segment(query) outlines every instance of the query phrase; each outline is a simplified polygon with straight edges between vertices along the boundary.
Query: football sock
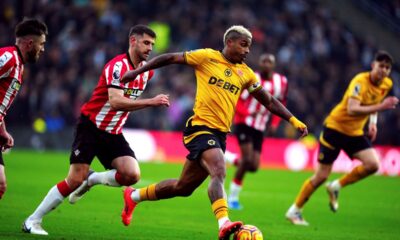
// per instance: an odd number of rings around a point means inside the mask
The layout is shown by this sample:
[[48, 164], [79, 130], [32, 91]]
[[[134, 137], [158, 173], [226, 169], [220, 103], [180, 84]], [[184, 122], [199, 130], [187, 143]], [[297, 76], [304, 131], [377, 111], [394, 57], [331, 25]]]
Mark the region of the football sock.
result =
[[227, 217], [223, 217], [220, 219], [218, 219], [219, 230], [221, 228], [226, 221], [229, 221], [229, 218]]
[[93, 172], [93, 173], [89, 175], [88, 181], [88, 185], [90, 186], [94, 186], [95, 185], [100, 184], [117, 187], [118, 187], [122, 185], [118, 182], [118, 177], [120, 180], [120, 176], [118, 176], [117, 170], [114, 169], [112, 170], [101, 172]]
[[67, 197], [72, 191], [73, 193], [73, 189], [70, 188], [66, 180], [62, 180], [64, 181], [59, 182], [56, 186], [59, 192], [63, 197]]
[[297, 207], [301, 209], [315, 190], [315, 189], [310, 180], [311, 179], [307, 179], [303, 184], [299, 193], [296, 198], [295, 203]]
[[239, 196], [240, 192], [242, 189], [242, 182], [239, 180], [235, 179], [231, 182], [230, 186], [229, 201], [237, 201], [239, 200]]
[[147, 187], [135, 190], [134, 192], [133, 190], [131, 197], [133, 201], [138, 202], [149, 200], [147, 201], [154, 201], [159, 199], [156, 196], [156, 184], [152, 184]]
[[295, 205], [297, 204], [292, 204], [289, 209], [288, 212], [291, 213], [295, 213], [300, 211], [302, 210]]
[[218, 221], [219, 227], [220, 227], [224, 224], [226, 220], [229, 220], [228, 215], [228, 210], [227, 203], [225, 199], [222, 198], [217, 200], [212, 203], [212, 209], [216, 218]]
[[335, 190], [340, 190], [342, 186], [341, 185], [338, 179], [337, 179], [333, 181], [330, 186], [332, 188]]
[[339, 184], [340, 182], [341, 187], [351, 184], [360, 180], [371, 174], [367, 171], [366, 171], [363, 165], [358, 165], [360, 166], [355, 167], [351, 172], [345, 175], [339, 179]]
[[237, 166], [238, 160], [237, 154], [227, 151], [226, 151], [224, 155], [224, 158], [225, 162], [230, 164], [233, 165]]
[[51, 188], [48, 193], [34, 212], [29, 218], [32, 219], [37, 219], [41, 220], [43, 217], [45, 215], [54, 209], [59, 205], [61, 204], [65, 197], [60, 191], [58, 186], [60, 183]]

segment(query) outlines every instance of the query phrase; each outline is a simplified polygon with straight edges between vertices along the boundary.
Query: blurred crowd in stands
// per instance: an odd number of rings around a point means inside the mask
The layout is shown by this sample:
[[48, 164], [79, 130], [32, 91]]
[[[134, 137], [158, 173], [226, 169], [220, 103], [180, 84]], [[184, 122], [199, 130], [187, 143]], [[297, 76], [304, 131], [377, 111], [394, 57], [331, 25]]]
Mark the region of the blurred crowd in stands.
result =
[[[252, 49], [246, 62], [256, 70], [258, 57], [263, 52], [275, 53], [277, 60], [277, 71], [286, 75], [289, 81], [289, 92], [288, 107], [297, 117], [306, 122], [312, 133], [317, 136], [322, 127], [323, 119], [340, 99], [351, 78], [358, 72], [368, 70], [373, 56], [378, 47], [374, 35], [364, 38], [357, 37], [336, 19], [330, 10], [320, 5], [318, 1], [290, 0], [249, 0], [245, 1], [225, 0], [197, 0], [193, 1], [179, 0], [152, 0], [119, 1], [103, 0], [33, 0], [19, 1], [3, 0], [0, 4], [0, 46], [13, 45], [13, 27], [23, 16], [38, 17], [45, 21], [50, 29], [46, 45], [46, 52], [39, 62], [26, 68], [25, 81], [17, 99], [7, 117], [8, 125], [31, 125], [36, 119], [44, 119], [48, 131], [56, 132], [75, 123], [79, 115], [80, 106], [89, 98], [97, 82], [103, 66], [107, 61], [116, 55], [127, 51], [129, 28], [136, 24], [148, 24], [158, 32], [157, 44], [152, 56], [166, 52], [181, 51], [207, 47], [218, 49], [223, 49], [222, 35], [228, 27], [235, 24], [241, 24], [249, 28], [254, 36]], [[131, 114], [126, 126], [137, 128], [164, 130], [181, 130], [192, 110], [196, 86], [193, 71], [190, 67], [172, 66], [159, 69], [145, 92], [144, 97], [164, 93], [170, 94], [171, 106], [167, 109], [158, 108], [142, 110]], [[379, 114], [379, 124], [378, 143], [400, 145], [400, 110]], [[279, 137], [296, 137], [294, 131], [287, 125], [283, 125], [278, 133]], [[392, 77], [396, 82], [400, 78], [398, 70], [394, 69]], [[396, 85], [397, 95], [400, 86]]]

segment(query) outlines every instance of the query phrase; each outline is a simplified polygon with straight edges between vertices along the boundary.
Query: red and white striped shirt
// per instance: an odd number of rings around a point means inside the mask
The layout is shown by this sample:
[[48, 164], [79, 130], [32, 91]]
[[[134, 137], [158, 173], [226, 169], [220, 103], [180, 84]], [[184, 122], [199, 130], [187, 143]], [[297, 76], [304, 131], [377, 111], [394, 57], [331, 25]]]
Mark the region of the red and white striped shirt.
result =
[[[244, 124], [257, 130], [262, 131], [266, 130], [266, 125], [270, 118], [272, 114], [260, 103], [253, 97], [249, 93], [247, 90], [244, 90], [241, 95], [238, 102], [234, 119], [234, 124]], [[287, 78], [282, 75], [277, 73], [273, 73], [271, 79], [263, 79], [259, 73], [255, 73], [257, 77], [262, 84], [264, 89], [270, 92], [269, 93], [280, 101], [285, 105], [286, 101], [288, 87]], [[279, 124], [280, 118], [273, 115], [272, 124], [276, 126]]]
[[[133, 70], [134, 66], [130, 60], [129, 55], [126, 53], [117, 56], [107, 63], [104, 67], [98, 83], [89, 101], [84, 104], [81, 109], [82, 114], [86, 115], [98, 128], [112, 134], [121, 134], [122, 128], [126, 121], [130, 112], [128, 111], [117, 111], [112, 109], [110, 103], [109, 103], [108, 88], [112, 87], [124, 90], [124, 96], [131, 99], [136, 99], [143, 93], [148, 81], [153, 77], [153, 71], [148, 71], [141, 74], [133, 81], [126, 83], [121, 83], [120, 80], [126, 71]], [[139, 66], [140, 66], [146, 63], [144, 60]]]
[[0, 48], [0, 122], [2, 122], [5, 116], [8, 109], [11, 105], [17, 94], [21, 86], [23, 81], [22, 79], [24, 68], [22, 56], [19, 50], [16, 46], [10, 46], [6, 47]]

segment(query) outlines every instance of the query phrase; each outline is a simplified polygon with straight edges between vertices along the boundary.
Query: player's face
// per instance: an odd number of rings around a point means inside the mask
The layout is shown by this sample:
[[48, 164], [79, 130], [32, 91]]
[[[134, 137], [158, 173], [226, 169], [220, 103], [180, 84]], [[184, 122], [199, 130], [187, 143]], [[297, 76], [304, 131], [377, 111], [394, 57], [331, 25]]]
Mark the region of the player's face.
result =
[[228, 46], [230, 54], [231, 61], [235, 63], [239, 63], [243, 62], [246, 58], [248, 53], [250, 52], [251, 40], [250, 38], [243, 36], [244, 37], [240, 37], [237, 39], [228, 41]]
[[149, 56], [152, 50], [155, 43], [155, 39], [152, 37], [146, 34], [143, 34], [143, 36], [138, 36], [137, 35], [136, 40], [134, 43], [134, 47], [135, 53], [139, 58], [141, 61], [146, 60]]
[[27, 40], [28, 42], [28, 46], [27, 57], [26, 61], [30, 63], [32, 63], [37, 62], [40, 56], [44, 51], [45, 50], [44, 47], [46, 41], [46, 37], [43, 33], [41, 36], [32, 36]]
[[273, 55], [269, 54], [264, 54], [260, 56], [259, 62], [260, 68], [262, 72], [272, 72], [275, 67], [275, 57]]
[[378, 83], [382, 81], [384, 78], [389, 76], [391, 71], [391, 64], [385, 61], [377, 62], [379, 61], [374, 61], [372, 64], [372, 71], [371, 69], [372, 80], [374, 80], [378, 82]]

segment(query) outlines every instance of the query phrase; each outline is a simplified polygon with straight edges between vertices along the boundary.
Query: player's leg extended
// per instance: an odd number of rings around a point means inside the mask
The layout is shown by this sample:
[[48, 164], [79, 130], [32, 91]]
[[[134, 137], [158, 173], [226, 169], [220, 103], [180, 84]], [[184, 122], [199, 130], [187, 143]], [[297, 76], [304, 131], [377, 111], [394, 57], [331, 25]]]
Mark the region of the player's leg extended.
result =
[[139, 165], [136, 159], [131, 156], [122, 156], [114, 159], [111, 164], [113, 169], [107, 171], [99, 172], [90, 171], [87, 178], [69, 197], [69, 201], [72, 205], [82, 198], [82, 196], [94, 186], [99, 184], [112, 187], [129, 186], [139, 181], [140, 177], [140, 170]]
[[25, 232], [35, 234], [43, 235], [47, 235], [47, 231], [43, 230], [41, 226], [42, 218], [61, 204], [64, 199], [76, 188], [81, 185], [86, 178], [87, 174], [89, 170], [89, 164], [71, 164], [68, 175], [66, 179], [60, 182], [51, 188], [45, 197], [33, 213], [27, 218], [23, 224], [22, 229]]
[[7, 186], [6, 181], [5, 169], [3, 164], [2, 163], [0, 159], [0, 199], [1, 199], [6, 190]]
[[345, 143], [343, 146], [344, 151], [353, 159], [355, 158], [360, 160], [363, 164], [354, 168], [350, 173], [346, 174], [342, 177], [327, 184], [327, 190], [329, 197], [330, 203], [330, 207], [333, 212], [337, 211], [339, 206], [338, 201], [339, 192], [341, 188], [348, 185], [356, 182], [374, 173], [378, 170], [379, 164], [378, 154], [376, 152], [372, 147], [370, 141], [364, 136], [355, 137], [347, 136], [343, 135], [342, 138]]
[[326, 181], [331, 172], [333, 163], [336, 159], [339, 154], [340, 150], [329, 142], [334, 142], [331, 137], [331, 131], [325, 129], [323, 133], [321, 133], [320, 139], [318, 160], [319, 162], [317, 169], [313, 176], [309, 179], [305, 180], [295, 200], [295, 203], [290, 207], [286, 213], [286, 218], [294, 224], [297, 225], [308, 225], [308, 222], [305, 221], [302, 216], [302, 209], [308, 200], [314, 192], [322, 183]]
[[370, 175], [375, 173], [379, 167], [379, 162], [378, 155], [373, 148], [369, 148], [360, 151], [354, 154], [353, 153], [353, 157], [360, 160], [362, 164], [353, 168], [351, 172], [343, 176], [339, 179], [337, 179], [327, 184], [327, 189], [330, 199], [330, 205], [332, 211], [336, 212], [338, 208], [338, 193], [341, 188], [359, 181]]
[[372, 148], [367, 148], [369, 149], [362, 150], [354, 154], [354, 158], [359, 159], [362, 163], [363, 164], [356, 167], [349, 173], [340, 178], [339, 182], [341, 187], [354, 183], [370, 175], [375, 173], [378, 170], [379, 166], [379, 158], [377, 152]]
[[234, 178], [230, 184], [228, 199], [228, 202], [229, 208], [238, 210], [243, 208], [239, 202], [239, 195], [242, 189], [243, 180], [245, 175], [247, 171], [254, 169], [253, 166], [256, 165], [252, 162], [256, 160], [252, 157], [254, 156], [253, 145], [251, 142], [245, 142], [240, 144], [241, 153], [242, 159], [239, 163], [238, 167], [235, 172]]
[[223, 151], [219, 148], [212, 148], [203, 152], [201, 156], [201, 164], [208, 173], [210, 177], [210, 181], [208, 189], [208, 193], [210, 200], [212, 204], [212, 209], [218, 221], [219, 229], [219, 239], [229, 239], [229, 236], [241, 226], [243, 222], [230, 222], [228, 215], [228, 208], [227, 203], [225, 197], [224, 187], [224, 183], [226, 172], [225, 165], [223, 157]]
[[125, 225], [129, 225], [131, 221], [133, 211], [137, 204], [142, 201], [153, 201], [181, 196], [185, 197], [190, 196], [197, 187], [208, 177], [208, 173], [201, 167], [199, 162], [191, 160], [186, 160], [181, 175], [178, 179], [168, 179], [155, 184], [150, 185], [146, 187], [139, 189], [128, 188], [124, 190], [124, 195], [125, 207], [122, 212], [122, 220]]
[[324, 183], [330, 174], [332, 169], [332, 164], [323, 164], [319, 163], [316, 171], [312, 177], [304, 181], [304, 182], [296, 198], [294, 203], [288, 210], [286, 214], [286, 218], [294, 224], [297, 225], [305, 225], [305, 226], [309, 225], [307, 221], [305, 221], [302, 215], [302, 210], [304, 206], [309, 199], [315, 191], [319, 186]]

